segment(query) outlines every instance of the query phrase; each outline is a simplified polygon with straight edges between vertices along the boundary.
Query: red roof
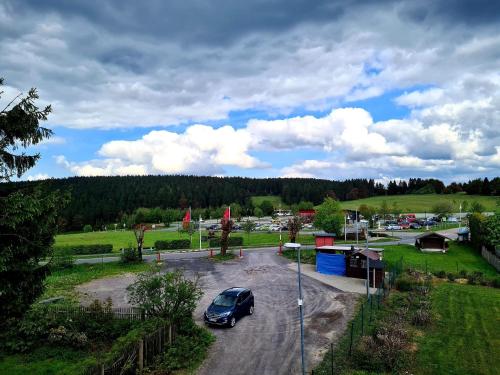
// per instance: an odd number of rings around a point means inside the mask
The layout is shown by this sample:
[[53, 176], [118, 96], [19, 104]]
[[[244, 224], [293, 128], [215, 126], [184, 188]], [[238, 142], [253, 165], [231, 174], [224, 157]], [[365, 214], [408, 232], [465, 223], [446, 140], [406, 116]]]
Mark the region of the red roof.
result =
[[317, 212], [313, 209], [309, 209], [305, 210], [299, 210], [299, 215], [313, 215]]

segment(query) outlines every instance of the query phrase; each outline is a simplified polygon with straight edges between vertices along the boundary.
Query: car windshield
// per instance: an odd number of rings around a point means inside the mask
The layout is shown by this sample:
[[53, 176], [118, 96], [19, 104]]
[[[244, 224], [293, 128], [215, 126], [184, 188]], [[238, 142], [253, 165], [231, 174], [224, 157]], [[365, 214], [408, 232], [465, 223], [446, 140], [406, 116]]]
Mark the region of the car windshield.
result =
[[214, 299], [213, 304], [218, 306], [229, 307], [234, 305], [236, 298], [235, 296], [232, 296], [221, 294]]

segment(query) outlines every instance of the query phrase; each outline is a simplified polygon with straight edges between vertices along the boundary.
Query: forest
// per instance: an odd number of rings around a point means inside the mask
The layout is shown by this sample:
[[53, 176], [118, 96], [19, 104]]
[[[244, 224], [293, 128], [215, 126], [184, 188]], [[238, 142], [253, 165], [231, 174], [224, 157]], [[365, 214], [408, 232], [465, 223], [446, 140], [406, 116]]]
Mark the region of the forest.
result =
[[0, 196], [5, 196], [11, 192], [24, 189], [30, 190], [37, 186], [48, 192], [59, 191], [71, 193], [71, 199], [62, 212], [61, 220], [64, 224], [64, 230], [81, 230], [86, 223], [98, 228], [107, 223], [113, 223], [140, 207], [151, 208], [167, 208], [184, 209], [188, 207], [197, 208], [214, 208], [233, 203], [238, 203], [245, 214], [254, 210], [250, 197], [271, 195], [280, 196], [284, 204], [291, 205], [306, 201], [318, 205], [327, 196], [340, 200], [353, 200], [375, 196], [406, 194], [441, 194], [463, 192], [469, 194], [500, 195], [500, 178], [471, 180], [465, 183], [452, 183], [446, 186], [441, 180], [412, 178], [407, 181], [390, 181], [387, 186], [370, 179], [353, 179], [341, 181], [306, 178], [270, 178], [216, 177], [171, 175], [169, 176], [120, 176], [98, 177], [74, 177], [36, 181], [9, 182], [0, 184]]

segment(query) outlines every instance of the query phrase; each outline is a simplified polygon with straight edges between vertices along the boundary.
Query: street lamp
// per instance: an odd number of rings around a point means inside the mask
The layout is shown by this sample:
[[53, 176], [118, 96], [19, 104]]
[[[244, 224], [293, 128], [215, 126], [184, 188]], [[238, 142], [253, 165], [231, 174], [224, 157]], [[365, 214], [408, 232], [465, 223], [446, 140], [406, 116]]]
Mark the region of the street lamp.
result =
[[304, 344], [304, 333], [303, 310], [303, 300], [301, 284], [301, 277], [300, 258], [300, 254], [301, 244], [297, 243], [285, 243], [283, 247], [297, 250], [298, 258], [298, 281], [299, 297], [298, 302], [300, 317], [301, 341], [301, 352], [302, 370], [302, 374], [304, 375], [306, 374], [305, 367]]

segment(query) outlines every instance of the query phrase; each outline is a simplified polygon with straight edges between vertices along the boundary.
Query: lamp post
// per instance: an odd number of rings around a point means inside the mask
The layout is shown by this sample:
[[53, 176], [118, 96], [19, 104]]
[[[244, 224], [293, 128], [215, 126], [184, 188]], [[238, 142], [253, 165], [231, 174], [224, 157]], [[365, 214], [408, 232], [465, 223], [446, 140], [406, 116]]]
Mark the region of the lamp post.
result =
[[296, 249], [298, 256], [298, 281], [299, 297], [298, 302], [300, 318], [301, 343], [301, 353], [302, 371], [302, 375], [306, 375], [305, 357], [304, 350], [304, 333], [303, 310], [303, 298], [302, 294], [301, 281], [300, 254], [301, 244], [297, 243], [284, 243], [285, 248]]

